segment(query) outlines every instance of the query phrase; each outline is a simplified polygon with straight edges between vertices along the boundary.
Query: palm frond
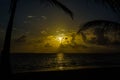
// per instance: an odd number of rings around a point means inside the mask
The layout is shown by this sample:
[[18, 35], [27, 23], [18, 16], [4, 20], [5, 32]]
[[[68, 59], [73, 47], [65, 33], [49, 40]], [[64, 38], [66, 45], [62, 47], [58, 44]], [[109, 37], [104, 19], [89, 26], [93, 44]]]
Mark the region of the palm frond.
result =
[[61, 9], [66, 13], [73, 19], [73, 12], [68, 8], [60, 2], [56, 0], [45, 0], [48, 1], [52, 6], [56, 6]]
[[[96, 43], [102, 45], [108, 44], [112, 44], [113, 42], [111, 42], [110, 38], [111, 40], [110, 36], [112, 36], [112, 40], [113, 38], [115, 43], [117, 41], [119, 41], [120, 31], [120, 23], [114, 22], [114, 21], [100, 20], [93, 20], [95, 21], [90, 21], [86, 23], [81, 27], [77, 33], [82, 35], [82, 39], [83, 37], [85, 42], [89, 42]], [[85, 35], [88, 35], [84, 32], [87, 32], [88, 29], [88, 31], [92, 29], [94, 31], [90, 33], [92, 33], [97, 37], [95, 38], [91, 38], [91, 40], [89, 40], [85, 37], [88, 37]]]
[[91, 28], [99, 28], [97, 29], [101, 30], [101, 32], [110, 31], [120, 31], [120, 23], [114, 22], [114, 21], [100, 20], [93, 20], [95, 21], [90, 21], [86, 23], [81, 27], [77, 33], [81, 33], [79, 32], [84, 31]]
[[[60, 8], [66, 13], [73, 19], [73, 12], [68, 8], [60, 2], [56, 0], [40, 0], [40, 3], [44, 3], [43, 4], [48, 2], [49, 4], [53, 6], [58, 6], [56, 7]], [[11, 0], [9, 11], [11, 12], [12, 8], [13, 8], [13, 4], [18, 2], [20, 0]]]

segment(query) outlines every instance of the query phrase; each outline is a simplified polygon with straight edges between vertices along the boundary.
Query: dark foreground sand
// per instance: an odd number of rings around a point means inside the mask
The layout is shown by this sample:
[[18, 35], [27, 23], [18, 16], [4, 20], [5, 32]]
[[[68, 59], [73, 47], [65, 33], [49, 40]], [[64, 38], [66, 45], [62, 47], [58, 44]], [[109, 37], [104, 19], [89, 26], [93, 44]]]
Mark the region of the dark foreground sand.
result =
[[9, 80], [87, 80], [85, 79], [89, 80], [93, 80], [91, 79], [98, 80], [110, 80], [108, 79], [112, 80], [110, 79], [115, 80], [120, 80], [120, 67], [112, 67], [110, 68], [99, 68], [87, 69], [71, 70], [61, 71], [57, 71], [41, 72], [28, 72], [22, 73], [12, 74], [9, 78]]

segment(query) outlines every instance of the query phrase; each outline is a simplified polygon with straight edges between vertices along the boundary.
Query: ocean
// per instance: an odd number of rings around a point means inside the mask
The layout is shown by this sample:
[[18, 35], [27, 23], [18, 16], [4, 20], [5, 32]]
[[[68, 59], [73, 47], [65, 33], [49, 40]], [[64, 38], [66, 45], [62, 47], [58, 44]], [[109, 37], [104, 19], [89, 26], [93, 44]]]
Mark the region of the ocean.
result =
[[17, 73], [36, 71], [54, 71], [63, 70], [80, 69], [87, 68], [104, 67], [111, 67], [115, 66], [119, 67], [120, 65], [120, 54], [113, 53], [112, 55], [112, 53], [104, 54], [86, 54], [72, 53], [74, 54], [70, 53], [71, 54], [67, 53], [17, 53], [15, 54], [11, 54], [11, 61], [12, 71], [13, 73]]

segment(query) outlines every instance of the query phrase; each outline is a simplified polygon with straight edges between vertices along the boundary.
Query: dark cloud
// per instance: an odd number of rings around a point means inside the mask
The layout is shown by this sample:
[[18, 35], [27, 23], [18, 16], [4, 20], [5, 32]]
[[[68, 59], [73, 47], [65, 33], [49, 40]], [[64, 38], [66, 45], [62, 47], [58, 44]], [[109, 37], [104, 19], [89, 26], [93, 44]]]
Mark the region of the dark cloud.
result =
[[41, 30], [41, 34], [45, 35], [48, 34], [47, 31], [43, 30], [42, 32]]
[[21, 43], [26, 42], [26, 40], [27, 36], [25, 35], [20, 36], [19, 38], [15, 39], [16, 44], [17, 43]]
[[33, 42], [35, 43], [43, 43], [43, 40], [39, 39], [41, 40], [37, 40]]

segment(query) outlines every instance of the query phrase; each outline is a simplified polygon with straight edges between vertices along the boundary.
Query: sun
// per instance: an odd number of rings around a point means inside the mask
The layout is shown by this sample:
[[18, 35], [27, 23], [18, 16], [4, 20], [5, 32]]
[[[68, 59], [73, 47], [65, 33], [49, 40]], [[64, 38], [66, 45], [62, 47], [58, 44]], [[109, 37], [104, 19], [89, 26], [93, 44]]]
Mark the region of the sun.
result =
[[59, 42], [61, 43], [63, 38], [64, 37], [58, 37]]

